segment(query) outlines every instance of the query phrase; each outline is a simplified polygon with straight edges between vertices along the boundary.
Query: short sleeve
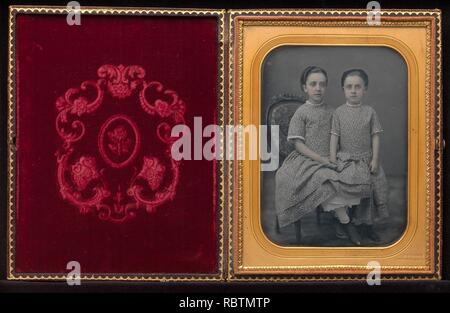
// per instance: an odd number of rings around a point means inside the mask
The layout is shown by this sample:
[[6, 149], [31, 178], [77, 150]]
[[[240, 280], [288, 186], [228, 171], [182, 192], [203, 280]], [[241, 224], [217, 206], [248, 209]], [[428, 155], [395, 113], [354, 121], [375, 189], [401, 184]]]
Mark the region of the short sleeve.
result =
[[331, 134], [338, 136], [340, 136], [341, 132], [340, 131], [340, 122], [339, 117], [335, 111], [332, 116]]
[[305, 141], [306, 126], [306, 117], [302, 109], [302, 107], [300, 107], [294, 114], [290, 121], [289, 126], [287, 139], [289, 140], [298, 139]]
[[376, 112], [374, 111], [376, 110], [372, 110], [371, 119], [371, 135], [375, 135], [374, 134], [383, 132], [383, 130], [381, 124], [379, 120]]

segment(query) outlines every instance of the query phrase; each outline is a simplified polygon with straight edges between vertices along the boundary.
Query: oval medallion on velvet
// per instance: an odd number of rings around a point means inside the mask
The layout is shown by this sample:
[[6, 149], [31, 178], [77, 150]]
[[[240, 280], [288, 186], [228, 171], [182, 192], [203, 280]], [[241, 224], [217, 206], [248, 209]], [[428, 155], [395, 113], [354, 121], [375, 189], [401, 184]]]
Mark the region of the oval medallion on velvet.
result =
[[113, 168], [123, 168], [130, 164], [136, 156], [140, 147], [140, 137], [138, 129], [135, 123], [128, 116], [121, 114], [110, 117], [104, 124], [103, 124], [99, 132], [98, 141], [99, 152], [106, 163]]

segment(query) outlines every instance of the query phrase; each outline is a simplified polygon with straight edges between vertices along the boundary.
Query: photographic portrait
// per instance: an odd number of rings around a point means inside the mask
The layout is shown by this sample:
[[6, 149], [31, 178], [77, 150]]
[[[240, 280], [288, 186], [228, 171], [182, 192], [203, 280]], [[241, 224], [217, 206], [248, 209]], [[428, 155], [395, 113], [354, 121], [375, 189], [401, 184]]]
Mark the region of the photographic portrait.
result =
[[[282, 46], [271, 51], [264, 61], [262, 79], [262, 121], [268, 125], [280, 125], [279, 138], [280, 153], [279, 168], [275, 171], [262, 172], [261, 215], [263, 228], [270, 239], [281, 245], [342, 246], [363, 245], [371, 246], [387, 245], [399, 239], [405, 228], [407, 216], [407, 201], [406, 197], [407, 177], [407, 70], [406, 64], [400, 54], [388, 47], [341, 47]], [[355, 173], [347, 174], [352, 163], [341, 161], [341, 170], [336, 164], [326, 164], [330, 157], [330, 145], [333, 117], [338, 106], [342, 114], [352, 115], [355, 125], [344, 117], [342, 122], [352, 125], [334, 125], [334, 132], [340, 126], [344, 132], [343, 143], [350, 142], [353, 147], [345, 147], [344, 153], [351, 151], [351, 158], [357, 158], [357, 154], [372, 153], [372, 134], [378, 134], [380, 143], [378, 156], [380, 171], [384, 171], [385, 177], [378, 178], [380, 184], [377, 201], [383, 203], [375, 203], [373, 186], [368, 187], [369, 193], [360, 186], [349, 186], [350, 181], [348, 175], [358, 175], [358, 183], [367, 184], [364, 167], [358, 167]], [[315, 163], [305, 164], [300, 160], [283, 163], [287, 158], [295, 160], [295, 139], [305, 141], [306, 136], [313, 147], [317, 147], [325, 160], [317, 160], [326, 168], [325, 173], [312, 173]], [[365, 91], [362, 99], [352, 106], [345, 97], [343, 74], [347, 71], [354, 77], [360, 78], [358, 69], [367, 75], [369, 84], [361, 86]], [[329, 206], [328, 211], [324, 208], [333, 196], [346, 187], [351, 194], [346, 196], [355, 200], [347, 202], [342, 218], [346, 221], [345, 214], [354, 226], [350, 229], [351, 239], [344, 225], [339, 222], [335, 208]], [[324, 77], [325, 85], [320, 92], [319, 103], [313, 103], [306, 92], [302, 76], [309, 69]], [[301, 206], [308, 196], [315, 193], [319, 199], [308, 203], [322, 203], [313, 209], [310, 204], [300, 212], [290, 212], [296, 209], [291, 206]], [[369, 167], [373, 155], [363, 155], [360, 159]], [[316, 111], [327, 113], [318, 115], [319, 120], [314, 120]], [[336, 186], [320, 187], [319, 185], [328, 183]], [[295, 113], [304, 103], [303, 112]], [[370, 180], [376, 180], [373, 172]], [[310, 92], [314, 98], [315, 88]], [[303, 198], [295, 194], [305, 194]], [[326, 191], [319, 188], [331, 188]], [[362, 136], [351, 136], [357, 133]], [[314, 134], [306, 134], [309, 130]]]

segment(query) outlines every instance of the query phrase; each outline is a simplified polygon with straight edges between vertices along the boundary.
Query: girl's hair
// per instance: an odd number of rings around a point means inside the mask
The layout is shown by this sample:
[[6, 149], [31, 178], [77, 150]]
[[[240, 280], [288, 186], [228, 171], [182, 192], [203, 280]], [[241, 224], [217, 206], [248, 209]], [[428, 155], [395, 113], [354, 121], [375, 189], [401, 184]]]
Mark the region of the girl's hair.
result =
[[327, 82], [328, 80], [327, 72], [323, 69], [317, 66], [308, 66], [302, 73], [300, 80], [301, 84], [301, 86], [305, 85], [309, 75], [315, 73], [322, 73], [325, 77]]
[[341, 79], [341, 86], [344, 87], [345, 79], [349, 76], [359, 76], [363, 81], [366, 88], [367, 88], [369, 83], [369, 79], [367, 74], [364, 70], [360, 69], [351, 69], [344, 72]]

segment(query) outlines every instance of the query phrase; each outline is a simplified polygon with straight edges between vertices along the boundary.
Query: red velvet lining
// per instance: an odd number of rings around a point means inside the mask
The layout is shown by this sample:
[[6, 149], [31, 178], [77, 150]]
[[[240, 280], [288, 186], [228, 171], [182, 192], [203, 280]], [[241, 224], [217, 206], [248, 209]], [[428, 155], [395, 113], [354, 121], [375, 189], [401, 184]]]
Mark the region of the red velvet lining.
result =
[[[185, 104], [184, 121], [193, 129], [193, 116], [202, 116], [203, 125], [217, 123], [217, 96], [218, 66], [217, 24], [216, 18], [95, 16], [82, 16], [80, 26], [68, 26], [64, 15], [18, 15], [16, 27], [16, 120], [17, 133], [15, 267], [16, 273], [65, 273], [67, 261], [79, 261], [83, 273], [216, 273], [218, 268], [218, 244], [216, 162], [204, 160], [182, 162], [175, 196], [149, 213], [144, 209], [136, 210], [136, 215], [122, 222], [103, 221], [94, 210], [86, 214], [62, 196], [58, 180], [56, 151], [61, 151], [64, 142], [54, 127], [58, 112], [56, 102], [69, 88], [80, 87], [81, 82], [98, 80], [97, 70], [103, 65], [137, 65], [145, 70], [145, 80], [161, 82], [167, 89], [175, 91]], [[101, 109], [85, 117], [86, 134], [83, 140], [74, 144], [74, 149], [82, 154], [95, 156], [99, 167], [108, 168], [105, 184], [114, 185], [111, 189], [117, 191], [117, 185], [131, 175], [133, 164], [139, 169], [143, 162], [144, 153], [161, 155], [167, 147], [155, 135], [157, 122], [141, 108], [137, 93], [125, 99], [114, 98], [110, 94], [104, 97]], [[120, 168], [109, 167], [99, 151], [99, 130], [111, 116], [120, 114], [132, 117], [133, 123], [121, 121], [128, 135], [136, 128], [140, 135], [131, 135], [130, 140], [115, 148], [118, 160], [124, 160], [137, 141], [141, 142], [139, 150], [129, 163]], [[120, 134], [116, 124], [105, 132]], [[82, 177], [77, 177], [78, 188], [85, 187]], [[164, 181], [159, 181], [152, 188], [164, 185]], [[91, 164], [84, 159], [80, 164]]]

